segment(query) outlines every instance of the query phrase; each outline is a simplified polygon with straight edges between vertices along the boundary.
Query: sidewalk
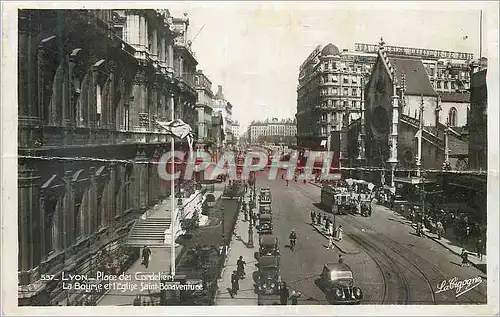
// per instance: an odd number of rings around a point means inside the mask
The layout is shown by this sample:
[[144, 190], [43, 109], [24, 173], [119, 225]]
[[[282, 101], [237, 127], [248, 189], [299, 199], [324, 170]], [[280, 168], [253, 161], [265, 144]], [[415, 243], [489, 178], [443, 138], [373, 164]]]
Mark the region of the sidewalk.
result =
[[[256, 271], [256, 261], [253, 254], [258, 250], [259, 240], [259, 236], [256, 229], [253, 230], [253, 238], [254, 248], [247, 248], [248, 236], [248, 222], [245, 222], [243, 213], [239, 213], [239, 217], [237, 221], [224, 267], [221, 275], [222, 277], [218, 282], [218, 290], [215, 301], [215, 305], [257, 305], [257, 295], [254, 290], [253, 272]], [[231, 274], [236, 268], [236, 263], [240, 255], [244, 257], [243, 258], [246, 263], [245, 269], [246, 277], [239, 282], [239, 289], [238, 294], [231, 298], [229, 291], [231, 288]], [[248, 204], [248, 197], [246, 193], [245, 200]]]
[[[344, 232], [344, 237], [342, 241], [341, 242], [334, 240], [333, 239], [333, 243], [337, 248], [341, 252], [347, 254], [355, 254], [359, 253], [359, 251], [355, 246], [354, 244], [346, 240], [345, 236], [347, 235]], [[324, 225], [321, 225], [311, 224], [312, 228], [313, 227], [321, 234], [326, 238], [325, 242], [328, 243], [328, 241], [329, 237], [328, 232], [324, 227]]]
[[[423, 232], [425, 236], [433, 240], [451, 252], [460, 257], [463, 248], [455, 244], [450, 240], [444, 237], [438, 238], [437, 234], [431, 233], [428, 228], [424, 228]], [[477, 257], [477, 253], [469, 250], [465, 250], [469, 254], [468, 259], [471, 264], [472, 265], [486, 274], [487, 256], [483, 254], [482, 260]], [[396, 215], [405, 220], [406, 225], [411, 226], [416, 231], [416, 224], [411, 222], [405, 217], [399, 214], [398, 212], [390, 210], [389, 208], [379, 205], [383, 209]]]
[[[170, 262], [171, 256], [169, 247], [157, 247], [149, 249], [152, 251], [151, 258], [148, 268], [141, 265], [142, 257], [139, 258], [125, 273], [126, 276], [130, 276], [130, 280], [118, 280], [114, 283], [116, 288], [123, 287], [123, 290], [111, 288], [96, 304], [98, 306], [132, 306], [134, 298], [140, 293], [142, 302], [151, 300], [148, 295], [148, 290], [144, 290], [141, 285], [154, 285], [155, 283], [159, 285], [159, 281], [146, 281], [138, 279], [142, 274], [139, 273], [157, 273], [170, 274]], [[176, 255], [178, 256], [182, 250], [182, 246], [176, 249]], [[151, 290], [151, 293], [158, 293], [160, 290]]]

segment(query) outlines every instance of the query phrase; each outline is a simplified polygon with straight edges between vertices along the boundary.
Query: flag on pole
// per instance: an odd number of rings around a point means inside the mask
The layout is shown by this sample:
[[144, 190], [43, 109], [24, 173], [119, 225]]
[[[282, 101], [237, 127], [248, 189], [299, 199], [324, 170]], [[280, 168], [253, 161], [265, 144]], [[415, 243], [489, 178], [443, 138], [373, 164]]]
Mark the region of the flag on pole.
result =
[[166, 122], [162, 121], [155, 121], [159, 126], [167, 131], [167, 133], [171, 135], [180, 139], [186, 139], [188, 143], [190, 152], [193, 153], [193, 144], [194, 140], [193, 131], [191, 127], [180, 119], [176, 119], [171, 121]]
[[419, 129], [415, 135], [415, 138], [421, 138], [422, 134], [422, 131]]

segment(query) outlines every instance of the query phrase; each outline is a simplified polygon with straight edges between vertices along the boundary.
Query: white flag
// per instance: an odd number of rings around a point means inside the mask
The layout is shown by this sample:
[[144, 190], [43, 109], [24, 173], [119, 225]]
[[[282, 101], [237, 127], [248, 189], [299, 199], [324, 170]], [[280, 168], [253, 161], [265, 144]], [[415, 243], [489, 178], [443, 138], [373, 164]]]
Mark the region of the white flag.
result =
[[194, 140], [193, 131], [191, 127], [180, 119], [176, 119], [168, 122], [156, 121], [157, 124], [164, 129], [171, 135], [181, 139], [186, 139], [188, 143], [191, 154], [193, 151], [193, 144]]
[[421, 138], [422, 134], [422, 131], [420, 130], [419, 129], [415, 135], [415, 138]]

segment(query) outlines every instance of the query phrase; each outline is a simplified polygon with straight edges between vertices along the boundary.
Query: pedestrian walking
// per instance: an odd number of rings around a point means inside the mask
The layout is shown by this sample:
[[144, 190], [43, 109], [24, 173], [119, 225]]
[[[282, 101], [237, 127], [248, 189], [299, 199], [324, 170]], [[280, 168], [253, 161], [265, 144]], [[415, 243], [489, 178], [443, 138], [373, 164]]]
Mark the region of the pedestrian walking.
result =
[[465, 246], [467, 247], [471, 231], [471, 229], [469, 225], [466, 225], [465, 232]]
[[343, 236], [343, 230], [341, 225], [339, 225], [339, 227], [337, 229], [338, 241], [341, 242], [342, 242]]
[[288, 288], [286, 282], [283, 282], [282, 287], [280, 291], [280, 304], [283, 305], [287, 305], [289, 296], [290, 296]]
[[417, 224], [416, 232], [417, 236], [419, 236], [420, 238], [422, 229], [422, 223], [419, 221]]
[[476, 243], [476, 249], [477, 257], [482, 261], [484, 249], [483, 246], [483, 242], [481, 238], [479, 238]]
[[142, 259], [141, 265], [144, 265], [146, 269], [147, 268], [148, 268], [149, 263], [151, 254], [151, 250], [145, 245], [143, 248], [142, 253]]
[[253, 224], [256, 228], [257, 226], [258, 217], [257, 213], [254, 213], [253, 216]]
[[234, 298], [235, 295], [237, 295], [239, 288], [239, 280], [236, 269], [235, 271], [234, 269], [233, 272], [231, 276], [231, 290], [230, 294], [231, 298]]
[[438, 221], [436, 225], [437, 229], [437, 230], [438, 239], [442, 239], [441, 238], [444, 233], [444, 229], [443, 225], [441, 221]]
[[328, 234], [331, 236], [333, 236], [334, 226], [332, 221], [330, 219], [328, 229]]
[[329, 222], [330, 221], [326, 216], [326, 214], [324, 217], [325, 225], [324, 229], [327, 230], [328, 230]]
[[318, 213], [316, 219], [316, 223], [317, 225], [321, 225], [321, 217], [322, 217], [320, 213]]
[[461, 258], [462, 256], [462, 262], [461, 266], [463, 266], [461, 267], [466, 266], [466, 267], [470, 266], [468, 259], [468, 252], [464, 249], [462, 249]]
[[242, 280], [245, 276], [245, 271], [244, 269], [246, 262], [244, 261], [242, 256], [241, 255], [237, 261], [237, 269], [238, 275]]
[[311, 211], [310, 215], [312, 224], [314, 224], [316, 215], [315, 211], [313, 211], [315, 210]]
[[293, 305], [297, 305], [298, 303], [298, 299], [301, 295], [301, 293], [299, 292], [294, 291], [296, 290], [292, 290], [292, 292], [289, 298], [290, 299], [291, 299], [292, 306]]
[[327, 249], [332, 249], [334, 248], [333, 239], [333, 235], [329, 235], [328, 238], [328, 244]]
[[339, 254], [338, 263], [344, 263], [343, 257], [342, 254]]

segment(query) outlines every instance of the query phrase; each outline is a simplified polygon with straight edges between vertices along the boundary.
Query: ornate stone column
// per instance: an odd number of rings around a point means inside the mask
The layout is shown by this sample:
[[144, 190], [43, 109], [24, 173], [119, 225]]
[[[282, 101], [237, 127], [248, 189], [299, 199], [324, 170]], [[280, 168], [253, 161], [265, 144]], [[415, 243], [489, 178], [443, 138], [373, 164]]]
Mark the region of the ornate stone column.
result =
[[98, 208], [97, 197], [97, 187], [96, 172], [96, 168], [92, 166], [89, 169], [89, 181], [90, 181], [88, 193], [89, 194], [88, 201], [88, 205], [90, 218], [89, 221], [90, 225], [90, 229], [89, 233], [90, 235], [98, 229], [100, 225], [98, 221], [97, 213], [99, 212]]
[[399, 97], [397, 93], [397, 88], [395, 76], [393, 72], [393, 85], [392, 108], [392, 120], [390, 146], [390, 157], [388, 161], [391, 167], [391, 188], [395, 189], [394, 179], [395, 175], [395, 169], [398, 163], [397, 152], [398, 125], [399, 121]]
[[108, 207], [106, 220], [106, 224], [112, 226], [114, 222], [114, 220], [117, 214], [116, 197], [115, 195], [116, 191], [116, 181], [118, 172], [117, 171], [117, 164], [115, 163], [110, 163], [109, 165], [109, 169], [110, 177], [108, 191]]
[[58, 215], [60, 224], [62, 224], [62, 228], [59, 228], [62, 230], [61, 249], [65, 249], [71, 246], [75, 242], [74, 235], [74, 189], [72, 185], [72, 181], [73, 173], [71, 170], [66, 170], [63, 178], [64, 180], [65, 189], [63, 198], [62, 207]]
[[146, 107], [146, 102], [147, 98], [145, 86], [146, 83], [145, 72], [142, 68], [137, 71], [133, 81], [133, 102], [131, 106], [130, 113], [130, 119], [131, 125], [135, 131], [145, 131], [144, 126], [145, 120], [147, 116]]
[[39, 209], [40, 181], [40, 177], [36, 169], [33, 165], [33, 162], [29, 162], [25, 160], [20, 160], [18, 167], [18, 221], [19, 243], [19, 250], [18, 267], [20, 271], [28, 271], [40, 263], [41, 259], [40, 241], [39, 240], [41, 227], [44, 228], [41, 224], [41, 220]]
[[143, 150], [139, 150], [136, 155], [134, 162], [134, 176], [135, 182], [134, 191], [133, 195], [134, 195], [135, 206], [142, 210], [146, 208], [148, 200], [147, 171], [147, 159], [146, 154]]

